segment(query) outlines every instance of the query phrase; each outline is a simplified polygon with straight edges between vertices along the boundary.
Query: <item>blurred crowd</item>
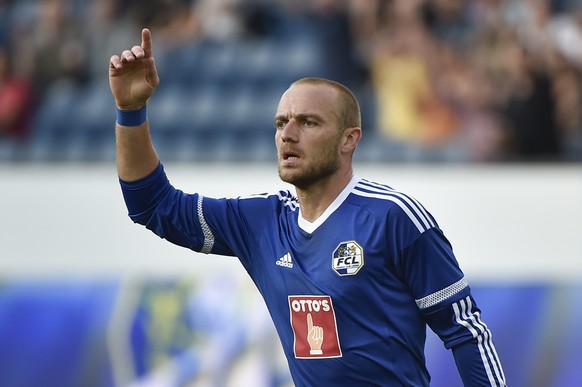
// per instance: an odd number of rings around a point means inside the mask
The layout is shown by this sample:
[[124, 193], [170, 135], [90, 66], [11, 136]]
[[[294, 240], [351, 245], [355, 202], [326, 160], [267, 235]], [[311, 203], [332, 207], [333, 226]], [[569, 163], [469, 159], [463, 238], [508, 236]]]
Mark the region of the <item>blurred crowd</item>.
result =
[[474, 160], [556, 160], [580, 153], [581, 116], [582, 24], [582, 3], [578, 1], [520, 0], [454, 0], [371, 2], [363, 0], [352, 2], [353, 18], [360, 49], [369, 67], [380, 108], [378, 129], [401, 141], [417, 141], [430, 146], [450, 147], [465, 153], [462, 158]]
[[272, 37], [286, 28], [288, 33], [309, 34], [319, 42], [325, 70], [324, 75], [342, 82], [353, 88], [370, 90], [374, 98], [373, 131], [377, 137], [388, 143], [423, 151], [439, 150], [464, 161], [559, 160], [582, 160], [582, 0], [173, 0], [0, 0], [0, 138], [14, 137], [26, 141], [34, 132], [30, 126], [36, 109], [51, 88], [64, 83], [76, 85], [106, 81], [108, 57], [136, 43], [142, 26], [153, 29], [157, 56], [198, 40], [238, 41]]

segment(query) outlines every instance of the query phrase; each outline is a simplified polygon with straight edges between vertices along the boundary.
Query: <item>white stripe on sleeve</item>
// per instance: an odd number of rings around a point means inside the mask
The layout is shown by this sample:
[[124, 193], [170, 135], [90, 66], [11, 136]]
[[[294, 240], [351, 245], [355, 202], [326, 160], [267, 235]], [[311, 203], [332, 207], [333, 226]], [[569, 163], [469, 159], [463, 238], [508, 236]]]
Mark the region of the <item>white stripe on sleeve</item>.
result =
[[492, 341], [492, 335], [486, 324], [481, 321], [479, 312], [473, 312], [473, 308], [471, 300], [468, 295], [466, 298], [453, 304], [453, 308], [455, 315], [456, 322], [469, 330], [473, 337], [477, 339], [479, 352], [480, 352], [482, 361], [491, 386], [495, 387], [499, 386], [502, 387], [506, 386], [505, 377], [496, 351]]

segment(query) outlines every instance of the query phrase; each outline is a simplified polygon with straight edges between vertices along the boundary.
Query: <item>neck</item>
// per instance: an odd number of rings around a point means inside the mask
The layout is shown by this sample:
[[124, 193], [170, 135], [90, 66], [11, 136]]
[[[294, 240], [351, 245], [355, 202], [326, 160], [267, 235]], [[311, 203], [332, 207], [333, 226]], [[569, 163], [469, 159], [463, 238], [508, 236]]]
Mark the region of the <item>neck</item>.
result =
[[304, 188], [295, 187], [301, 208], [302, 217], [309, 222], [313, 222], [319, 218], [344, 189], [348, 184], [352, 178], [352, 168], [344, 171], [340, 171], [308, 187]]

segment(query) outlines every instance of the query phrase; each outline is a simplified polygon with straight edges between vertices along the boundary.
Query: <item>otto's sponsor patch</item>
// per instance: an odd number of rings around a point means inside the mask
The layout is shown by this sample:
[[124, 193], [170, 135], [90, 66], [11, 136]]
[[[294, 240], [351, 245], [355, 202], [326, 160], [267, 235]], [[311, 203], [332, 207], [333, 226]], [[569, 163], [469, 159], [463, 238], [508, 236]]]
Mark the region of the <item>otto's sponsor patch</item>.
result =
[[299, 296], [288, 296], [291, 320], [291, 324], [294, 334], [294, 352], [296, 358], [318, 358], [341, 357], [342, 355], [338, 337], [336, 320], [331, 297], [326, 295], [322, 296], [316, 295], [312, 296], [304, 295]]

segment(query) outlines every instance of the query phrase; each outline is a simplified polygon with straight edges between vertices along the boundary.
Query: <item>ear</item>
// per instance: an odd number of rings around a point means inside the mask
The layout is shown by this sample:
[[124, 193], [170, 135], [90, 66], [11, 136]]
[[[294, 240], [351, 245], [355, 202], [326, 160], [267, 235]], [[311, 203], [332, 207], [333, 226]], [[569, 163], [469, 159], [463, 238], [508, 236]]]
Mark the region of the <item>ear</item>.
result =
[[350, 154], [354, 152], [362, 136], [362, 132], [361, 128], [357, 127], [351, 127], [353, 128], [348, 128], [344, 130], [342, 137], [342, 153], [350, 153]]

